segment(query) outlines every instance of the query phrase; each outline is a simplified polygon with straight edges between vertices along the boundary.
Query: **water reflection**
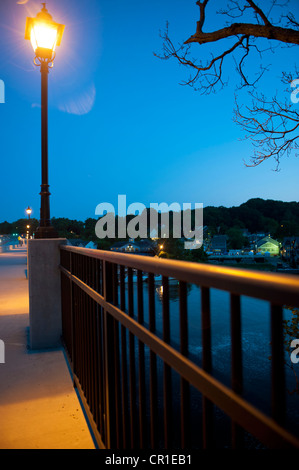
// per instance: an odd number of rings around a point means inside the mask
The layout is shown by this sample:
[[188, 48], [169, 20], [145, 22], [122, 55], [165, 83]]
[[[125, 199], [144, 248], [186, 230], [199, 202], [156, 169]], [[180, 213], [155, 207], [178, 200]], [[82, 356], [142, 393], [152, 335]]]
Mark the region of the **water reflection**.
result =
[[[178, 302], [179, 300], [179, 283], [177, 280], [173, 279], [169, 279], [169, 285], [168, 289], [169, 295], [169, 300], [173, 302]], [[155, 288], [159, 299], [162, 303], [163, 299], [163, 286], [162, 284]], [[187, 294], [191, 293], [192, 288], [191, 284], [187, 284]]]

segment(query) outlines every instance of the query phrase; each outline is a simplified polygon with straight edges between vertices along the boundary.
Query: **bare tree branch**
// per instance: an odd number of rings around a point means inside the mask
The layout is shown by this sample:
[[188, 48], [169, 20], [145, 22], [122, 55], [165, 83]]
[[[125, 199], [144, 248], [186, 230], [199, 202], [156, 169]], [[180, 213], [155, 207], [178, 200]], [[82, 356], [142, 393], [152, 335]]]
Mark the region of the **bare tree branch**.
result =
[[234, 23], [229, 26], [213, 32], [204, 33], [199, 30], [192, 36], [184, 42], [187, 44], [196, 42], [200, 44], [204, 44], [217, 41], [237, 35], [241, 35], [252, 36], [258, 38], [263, 38], [282, 42], [295, 44], [299, 45], [299, 31], [292, 29], [273, 26], [245, 23]]
[[251, 93], [253, 100], [251, 106], [245, 106], [245, 113], [236, 101], [234, 120], [247, 133], [245, 138], [251, 140], [255, 148], [253, 157], [250, 164], [246, 164], [246, 166], [256, 166], [268, 159], [273, 157], [277, 164], [276, 169], [278, 171], [281, 158], [285, 155], [289, 156], [291, 151], [299, 149], [299, 113], [290, 103], [286, 101], [282, 104], [275, 95], [271, 100], [267, 100], [263, 94], [258, 95]]
[[266, 16], [260, 8], [251, 0], [247, 0], [247, 1], [249, 4], [261, 18], [266, 26], [272, 27], [270, 22]]
[[[248, 86], [253, 101], [244, 114], [237, 102], [234, 119], [247, 133], [247, 138], [251, 139], [255, 147], [252, 164], [257, 165], [271, 157], [275, 159], [278, 165], [282, 156], [290, 154], [294, 149], [298, 149], [299, 117], [298, 112], [294, 110], [290, 98], [290, 84], [294, 78], [299, 78], [299, 74], [295, 66], [295, 72], [284, 72], [282, 76], [282, 83], [287, 84], [289, 101], [282, 105], [276, 97], [268, 101], [263, 95], [254, 94], [252, 90], [264, 74], [270, 67], [264, 63], [264, 53], [277, 47], [295, 47], [299, 45], [299, 24], [292, 11], [280, 16], [279, 20], [270, 18], [278, 8], [286, 8], [286, 2], [280, 2], [273, 0], [267, 13], [263, 12], [260, 0], [228, 0], [226, 8], [213, 13], [223, 15], [229, 19], [229, 23], [214, 31], [204, 32], [208, 6], [212, 8], [211, 0], [198, 0], [199, 18], [197, 22], [196, 33], [176, 48], [169, 36], [168, 23], [163, 37], [163, 54], [155, 56], [165, 60], [173, 58], [191, 71], [190, 78], [181, 84], [192, 86], [203, 94], [208, 94], [216, 91], [227, 83], [224, 72], [224, 66], [229, 64], [230, 59], [234, 60], [237, 72], [240, 78], [240, 86], [236, 85], [238, 90]], [[249, 75], [246, 66], [248, 57], [253, 55], [254, 60], [260, 58], [260, 64], [254, 71], [251, 66]], [[215, 43], [223, 48], [215, 54], [209, 53], [209, 57], [204, 58], [204, 45], [210, 45], [209, 52]], [[200, 47], [200, 60], [191, 57], [191, 50], [196, 42]], [[236, 22], [235, 18], [243, 18], [245, 22]], [[266, 47], [260, 46], [266, 43]]]

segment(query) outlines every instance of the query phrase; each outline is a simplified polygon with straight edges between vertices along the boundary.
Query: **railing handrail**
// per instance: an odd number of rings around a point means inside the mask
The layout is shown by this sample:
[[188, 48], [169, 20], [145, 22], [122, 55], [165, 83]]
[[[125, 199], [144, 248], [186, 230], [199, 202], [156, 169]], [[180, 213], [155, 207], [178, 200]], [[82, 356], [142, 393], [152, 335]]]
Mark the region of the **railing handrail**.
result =
[[72, 252], [139, 270], [173, 278], [193, 284], [215, 288], [239, 295], [243, 295], [269, 301], [273, 304], [294, 306], [299, 305], [299, 278], [294, 275], [269, 272], [262, 272], [252, 269], [249, 270], [240, 268], [212, 265], [207, 264], [145, 256], [135, 254], [117, 253], [110, 251], [92, 249], [61, 245], [60, 249]]

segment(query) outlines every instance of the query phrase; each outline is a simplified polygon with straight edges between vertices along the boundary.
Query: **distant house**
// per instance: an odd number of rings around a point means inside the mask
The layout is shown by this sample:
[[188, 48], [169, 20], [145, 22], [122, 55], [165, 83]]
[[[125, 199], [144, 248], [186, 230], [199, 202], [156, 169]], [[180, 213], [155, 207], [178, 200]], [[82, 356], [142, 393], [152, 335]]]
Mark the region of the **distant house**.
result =
[[238, 255], [238, 256], [242, 254], [244, 250], [238, 249], [240, 250], [236, 249], [231, 249], [228, 251], [228, 255], [230, 256], [234, 256]]
[[130, 241], [124, 241], [113, 244], [110, 248], [111, 251], [126, 253], [143, 255], [150, 256], [154, 256], [156, 255], [156, 251], [155, 246], [150, 240], [144, 240], [136, 241], [132, 239], [128, 240]]
[[87, 248], [97, 249], [97, 245], [96, 244], [92, 242], [88, 242], [81, 239], [67, 239], [67, 245], [78, 247], [82, 247]]
[[269, 252], [270, 256], [275, 256], [280, 254], [280, 243], [276, 240], [272, 239], [269, 235], [257, 241], [256, 246], [256, 252], [264, 255], [265, 254]]
[[249, 234], [247, 237], [251, 247], [252, 247], [256, 246], [257, 242], [265, 237], [266, 235], [265, 233], [259, 232], [260, 233]]
[[86, 242], [85, 242], [81, 239], [67, 239], [66, 243], [68, 244], [66, 245], [80, 247], [84, 247]]
[[211, 242], [211, 251], [214, 253], [226, 253], [227, 251], [227, 236], [225, 235], [214, 235]]
[[299, 264], [299, 237], [286, 237], [283, 239], [282, 248], [282, 257], [293, 265], [295, 266]]
[[97, 249], [97, 244], [91, 241], [85, 245], [85, 248], [92, 249]]

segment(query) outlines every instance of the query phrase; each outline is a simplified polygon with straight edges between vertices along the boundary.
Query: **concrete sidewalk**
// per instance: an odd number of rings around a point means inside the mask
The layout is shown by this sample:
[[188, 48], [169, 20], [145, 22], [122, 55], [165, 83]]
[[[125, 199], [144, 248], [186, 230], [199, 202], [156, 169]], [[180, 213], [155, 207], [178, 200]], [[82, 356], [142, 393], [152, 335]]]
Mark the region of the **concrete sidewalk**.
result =
[[25, 273], [27, 258], [26, 251], [19, 250], [0, 254], [0, 339], [4, 341], [5, 347], [5, 363], [0, 363], [0, 449], [95, 449], [94, 444], [76, 393], [73, 387], [71, 378], [62, 347], [56, 350], [40, 351], [32, 351], [28, 350], [29, 316], [28, 283]]

